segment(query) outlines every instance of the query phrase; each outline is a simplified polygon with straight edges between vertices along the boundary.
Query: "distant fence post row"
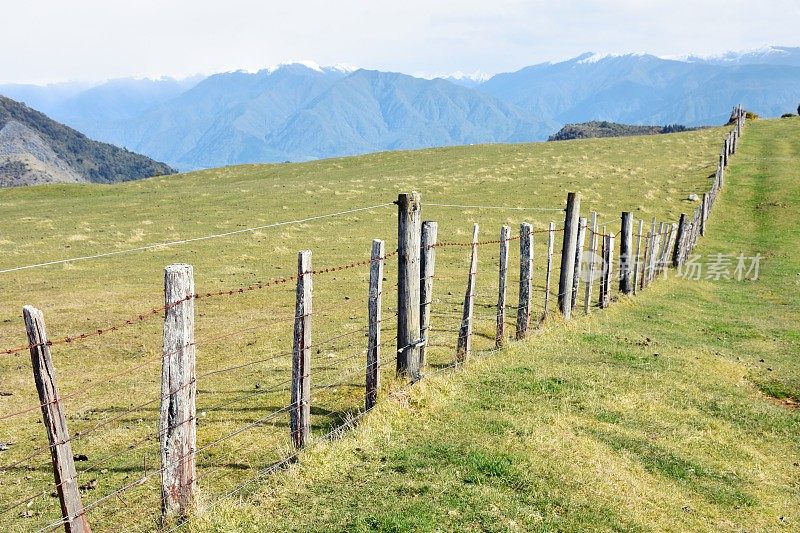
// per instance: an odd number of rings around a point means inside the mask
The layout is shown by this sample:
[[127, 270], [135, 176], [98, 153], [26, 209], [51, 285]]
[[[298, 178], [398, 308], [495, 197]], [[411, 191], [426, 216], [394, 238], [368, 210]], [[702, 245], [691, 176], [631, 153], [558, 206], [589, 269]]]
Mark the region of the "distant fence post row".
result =
[[[622, 212], [620, 233], [614, 234], [598, 228], [596, 211], [587, 219], [580, 216], [580, 194], [569, 192], [566, 203], [563, 242], [557, 301], [562, 316], [568, 320], [578, 305], [579, 281], [584, 280], [583, 312], [589, 314], [594, 274], [600, 267], [598, 308], [610, 306], [615, 258], [615, 239], [619, 237], [618, 277], [620, 294], [633, 295], [648, 287], [668, 266], [680, 267], [706, 230], [706, 222], [724, 182], [729, 160], [736, 151], [747, 115], [740, 105], [733, 110], [734, 128], [726, 135], [711, 188], [691, 215], [682, 213], [677, 223], [652, 222], [645, 236], [645, 222], [639, 219], [637, 233], [633, 232], [633, 218], [630, 212]], [[188, 517], [195, 499], [197, 443], [194, 301], [196, 297], [191, 265], [170, 265], [165, 269], [162, 386], [159, 429], [161, 460], [161, 515], [164, 522]], [[417, 192], [398, 195], [398, 256], [396, 374], [413, 382], [422, 378], [430, 329], [437, 247], [453, 244], [437, 242], [437, 223], [419, 220], [423, 200]], [[28, 337], [34, 377], [50, 449], [63, 526], [68, 533], [91, 531], [78, 487], [66, 419], [58, 391], [42, 312], [28, 305], [22, 310]], [[297, 450], [307, 446], [310, 437], [313, 293], [311, 251], [298, 252], [292, 362], [291, 403], [288, 407], [290, 439]], [[473, 228], [462, 316], [456, 345], [455, 362], [461, 364], [469, 358], [472, 346], [479, 245], [494, 242], [500, 245], [495, 347], [506, 346], [505, 320], [508, 262], [511, 227], [502, 226], [499, 241], [478, 242], [479, 229], [476, 223]], [[372, 241], [368, 294], [368, 313], [364, 407], [367, 411], [377, 404], [380, 388], [383, 277], [386, 254], [383, 240]], [[533, 251], [533, 227], [525, 222], [520, 227], [520, 274], [515, 339], [524, 339], [529, 334], [532, 303]], [[542, 323], [548, 314], [556, 226], [549, 222]]]

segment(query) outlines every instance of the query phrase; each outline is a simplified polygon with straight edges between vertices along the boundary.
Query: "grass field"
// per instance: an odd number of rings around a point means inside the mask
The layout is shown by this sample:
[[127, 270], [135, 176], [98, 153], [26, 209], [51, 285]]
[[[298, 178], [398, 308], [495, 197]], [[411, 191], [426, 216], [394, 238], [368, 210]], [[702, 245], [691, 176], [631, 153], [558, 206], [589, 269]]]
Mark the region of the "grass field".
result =
[[[719, 437], [711, 419], [733, 417], [755, 384], [777, 396], [798, 397], [792, 356], [778, 354], [767, 372], [739, 351], [745, 342], [763, 350], [760, 325], [792, 324], [790, 311], [778, 323], [756, 308], [763, 323], [732, 332], [725, 316], [741, 315], [734, 305], [704, 306], [701, 300], [741, 302], [767, 284], [734, 284], [663, 282], [641, 299], [616, 305], [610, 312], [547, 329], [532, 341], [469, 367], [463, 374], [440, 374], [370, 416], [354, 436], [304, 455], [299, 468], [272, 478], [253, 506], [227, 507], [217, 523], [200, 522], [198, 528], [259, 530], [262, 519], [289, 529], [333, 528], [496, 527], [540, 527], [635, 526], [646, 529], [669, 523], [659, 496], [670, 482], [672, 500], [687, 492], [690, 510], [673, 518], [676, 524], [700, 524], [710, 508], [727, 515], [726, 503], [708, 502], [695, 494], [722, 489], [743, 516], [759, 506], [775, 511], [782, 480], [770, 495], [735, 489], [739, 473], [682, 446], [691, 438], [720, 455], [702, 436], [735, 440], [740, 436], [726, 426]], [[709, 186], [724, 129], [709, 129], [685, 134], [528, 145], [466, 147], [381, 154], [303, 164], [235, 167], [111, 186], [60, 186], [0, 191], [0, 269], [228, 231], [391, 202], [400, 191], [419, 190], [427, 203], [560, 208], [568, 189], [583, 192], [583, 213], [593, 209], [616, 230], [620, 210], [632, 210], [638, 218], [672, 220], [696, 207], [684, 198]], [[353, 214], [142, 252], [0, 274], [0, 348], [25, 344], [19, 309], [27, 302], [43, 309], [52, 338], [111, 325], [160, 304], [163, 266], [177, 261], [194, 264], [198, 292], [234, 288], [293, 274], [298, 249], [312, 248], [316, 268], [367, 259], [372, 237], [386, 238], [388, 251], [396, 246], [394, 208], [385, 206]], [[157, 516], [157, 404], [160, 382], [160, 324], [158, 317], [107, 336], [53, 348], [71, 431], [86, 434], [72, 444], [74, 453], [87, 455], [90, 469], [79, 481], [97, 479], [97, 487], [83, 495], [87, 504], [150, 472], [143, 484], [89, 513], [96, 530], [149, 528]], [[255, 361], [260, 363], [198, 382], [199, 447], [286, 406], [293, 303], [293, 287], [289, 284], [246, 294], [197, 301], [198, 370], [199, 374]], [[350, 330], [354, 334], [319, 348], [314, 359], [313, 430], [319, 436], [361, 406], [367, 268], [361, 268], [315, 279], [314, 329], [317, 340]], [[797, 158], [796, 121], [753, 123], [704, 246], [749, 246], [761, 223], [739, 230], [732, 216], [774, 222], [766, 199], [762, 212], [732, 196], [753, 189], [743, 165], [754, 167], [771, 135], [780, 138], [763, 172], [789, 168]], [[197, 456], [203, 499], [210, 500], [281, 456], [288, 446], [285, 416], [278, 416]], [[57, 502], [49, 496], [52, 477], [45, 454], [0, 472], [3, 506], [39, 493], [30, 503], [0, 516], [2, 529], [28, 531], [58, 518]], [[537, 230], [562, 217], [558, 211], [510, 211], [423, 206], [423, 218], [439, 221], [440, 240], [468, 242], [472, 222], [481, 223], [482, 238], [496, 239], [501, 223], [533, 222]], [[444, 331], [455, 328], [466, 275], [467, 249], [441, 249], [437, 260], [436, 307], [445, 315], [433, 323]], [[770, 443], [782, 443], [782, 457], [771, 459], [769, 473], [796, 456], [796, 417], [761, 399], [743, 425], [771, 422], [751, 453]], [[37, 404], [26, 353], [0, 357], [0, 416]], [[24, 458], [45, 442], [37, 411], [0, 420], [0, 441], [14, 441], [0, 456], [4, 467]], [[492, 345], [497, 251], [480, 249], [476, 349]], [[726, 390], [717, 374], [734, 375], [738, 364], [747, 370], [739, 397], [701, 409], [691, 403]], [[657, 358], [639, 353], [643, 327], [651, 328], [662, 354]], [[668, 379], [698, 381], [685, 396], [667, 401]], [[545, 239], [536, 235], [535, 283], [541, 285]], [[454, 350], [446, 346], [431, 351], [432, 367], [451, 363]], [[696, 346], [710, 366], [706, 368], [676, 346], [692, 344]], [[681, 410], [683, 403], [705, 423], [695, 428]], [[433, 343], [451, 344], [457, 335], [442, 331]], [[700, 395], [703, 368], [714, 388]], [[657, 478], [661, 466], [675, 471], [676, 480]], [[308, 498], [296, 510], [286, 503], [295, 498]], [[769, 285], [770, 294], [784, 295], [787, 288]], [[381, 506], [354, 505], [359, 496]], [[754, 460], [742, 452], [735, 466]], [[387, 264], [387, 287], [396, 272]], [[654, 507], [642, 513], [641, 497]], [[127, 412], [148, 399], [156, 403]], [[766, 509], [760, 524], [771, 527]], [[621, 504], [639, 488], [643, 494]], [[563, 447], [570, 455], [552, 455]]]
[[455, 530], [470, 531], [795, 531], [800, 527], [800, 427], [798, 363], [800, 332], [800, 257], [795, 227], [800, 206], [800, 119], [751, 123], [704, 238], [695, 252], [708, 256], [718, 253], [764, 255], [759, 280], [751, 282], [672, 279], [658, 282], [640, 296], [616, 303], [608, 311], [546, 329], [529, 342], [471, 361], [463, 371], [431, 377], [396, 400], [386, 402], [345, 439], [310, 450], [291, 470], [270, 478], [245, 499], [220, 505], [193, 524], [196, 531], [324, 530], [377, 531]]

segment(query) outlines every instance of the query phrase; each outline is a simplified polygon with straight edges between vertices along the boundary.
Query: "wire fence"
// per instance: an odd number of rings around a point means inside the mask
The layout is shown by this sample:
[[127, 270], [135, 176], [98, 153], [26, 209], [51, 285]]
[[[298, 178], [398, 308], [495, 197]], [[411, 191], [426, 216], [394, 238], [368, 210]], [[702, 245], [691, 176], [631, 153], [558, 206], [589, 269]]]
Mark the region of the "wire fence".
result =
[[[607, 255], [619, 257], [623, 245], [613, 239], [638, 241], [635, 271], [636, 289], [645, 288], [660, 270], [680, 260], [695, 244], [723, 182], [727, 159], [733, 152], [742, 127], [738, 125], [725, 141], [725, 157], [698, 213], [670, 224], [641, 223], [651, 231], [602, 231], [604, 225], [580, 226], [591, 242], [576, 242], [578, 227], [568, 224], [532, 230], [532, 277], [523, 280], [519, 260], [500, 265], [500, 248], [522, 237], [462, 241], [452, 235], [417, 249], [418, 257], [408, 257], [399, 247], [380, 256], [322, 267], [230, 289], [192, 293], [108, 326], [0, 350], [0, 355], [17, 358], [23, 352], [52, 354], [55, 368], [65, 364], [60, 351], [78, 354], [91, 343], [101, 343], [92, 350], [108, 350], [109, 367], [93, 376], [90, 371], [78, 384], [58, 383], [71, 392], [0, 413], [0, 435], [14, 436], [14, 442], [2, 443], [0, 525], [3, 530], [53, 531], [86, 518], [95, 531], [146, 531], [162, 526], [162, 476], [190, 461], [196, 470], [189, 484], [206, 511], [254, 486], [258, 481], [298, 459], [300, 451], [293, 444], [292, 415], [303, 407], [310, 411], [308, 447], [337, 437], [373, 408], [364, 406], [365, 390], [370, 373], [380, 376], [378, 395], [384, 399], [401, 394], [421, 376], [397, 375], [395, 358], [410, 348], [398, 335], [408, 327], [408, 303], [400, 294], [402, 262], [407, 266], [428, 253], [436, 253], [435, 274], [417, 280], [432, 283], [430, 300], [416, 304], [430, 317], [412, 348], [425, 347], [423, 376], [459, 367], [465, 340], [469, 356], [489, 353], [498, 346], [497, 331], [502, 323], [504, 340], [515, 337], [520, 309], [530, 314], [534, 327], [545, 327], [548, 316], [557, 314], [557, 303], [577, 295], [575, 309], [603, 306], [602, 283], [591, 283], [590, 259], [576, 262], [579, 249], [585, 257], [600, 254], [604, 245], [615, 246]], [[162, 348], [156, 317], [167, 319], [191, 303], [198, 321], [192, 339], [171, 350]], [[187, 349], [197, 350], [197, 369], [181, 386], [163, 389], [166, 364]], [[166, 458], [164, 436], [187, 425], [196, 429], [196, 447]], [[65, 413], [69, 435], [49, 442], [38, 415], [54, 407]], [[163, 409], [191, 389], [194, 413], [164, 425]], [[70, 445], [75, 473], [53, 480], [53, 457]], [[444, 204], [426, 204], [451, 209], [563, 212], [564, 208], [533, 208]], [[315, 304], [306, 312], [295, 311], [302, 283], [314, 280]], [[81, 497], [81, 511], [64, 515], [58, 502], [69, 487]], [[379, 294], [398, 297], [397, 302], [383, 301], [381, 318], [370, 317], [367, 301]], [[217, 316], [214, 302], [243, 296], [230, 315]], [[387, 203], [283, 223], [290, 224], [386, 207]], [[562, 257], [579, 278], [560, 289]], [[297, 328], [313, 323], [311, 342], [298, 348]], [[169, 246], [256, 230], [245, 229], [152, 246]], [[378, 264], [385, 269], [377, 294], [371, 286], [370, 270]], [[371, 361], [369, 350], [376, 331], [380, 332], [381, 359]], [[310, 353], [311, 366], [297, 373], [298, 350]], [[612, 279], [611, 266], [599, 265], [597, 281]], [[296, 386], [307, 380], [309, 392], [295, 401]], [[510, 280], [501, 299], [498, 272]], [[520, 301], [523, 285], [530, 286], [529, 301]], [[46, 267], [56, 261], [0, 271]], [[358, 298], [347, 295], [353, 287], [361, 287]], [[29, 369], [20, 363], [20, 381]], [[382, 283], [397, 274], [398, 284]], [[171, 532], [185, 523], [166, 524]], [[105, 340], [120, 337], [118, 345]]]

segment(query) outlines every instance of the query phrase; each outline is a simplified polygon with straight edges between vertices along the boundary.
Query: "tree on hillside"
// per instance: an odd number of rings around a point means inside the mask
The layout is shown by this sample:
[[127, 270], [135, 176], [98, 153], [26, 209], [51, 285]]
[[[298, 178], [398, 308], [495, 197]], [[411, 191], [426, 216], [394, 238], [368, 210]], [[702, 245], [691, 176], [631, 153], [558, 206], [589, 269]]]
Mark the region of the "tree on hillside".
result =
[[799, 116], [800, 114], [800, 104], [799, 103], [797, 110]]

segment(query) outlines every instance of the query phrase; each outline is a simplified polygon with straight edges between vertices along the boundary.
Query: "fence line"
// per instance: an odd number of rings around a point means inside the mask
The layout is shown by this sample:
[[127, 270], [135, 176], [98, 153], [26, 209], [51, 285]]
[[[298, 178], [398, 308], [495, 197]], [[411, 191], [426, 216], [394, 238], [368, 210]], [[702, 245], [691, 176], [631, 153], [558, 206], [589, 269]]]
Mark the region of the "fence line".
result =
[[[323, 440], [340, 434], [373, 408], [382, 390], [376, 383], [369, 383], [371, 373], [395, 362], [388, 358], [383, 362], [378, 355], [371, 355], [373, 349], [396, 343], [397, 373], [403, 380], [402, 391], [424, 376], [421, 347], [452, 349], [452, 362], [432, 372], [455, 368], [473, 355], [472, 340], [479, 335], [498, 348], [506, 343], [505, 324], [515, 325], [506, 321], [505, 308], [530, 314], [532, 306], [541, 304], [521, 295], [521, 304], [516, 306], [505, 304], [505, 293], [485, 294], [477, 288], [487, 286], [478, 270], [477, 247], [502, 244], [506, 255], [499, 265], [498, 290], [505, 291], [508, 260], [508, 241], [521, 240], [521, 235], [513, 236], [506, 229], [499, 240], [479, 241], [477, 223], [470, 242], [443, 241], [426, 244], [420, 238], [423, 226], [418, 216], [422, 200], [417, 193], [401, 195], [398, 203], [401, 236], [406, 238], [397, 249], [388, 253], [372, 253], [370, 259], [352, 262], [330, 267], [313, 269], [310, 265], [311, 251], [300, 252], [297, 274], [226, 291], [194, 293], [191, 267], [187, 265], [168, 267], [168, 273], [180, 267], [187, 276], [186, 283], [164, 297], [168, 303], [118, 325], [52, 341], [47, 339], [42, 321], [38, 342], [0, 352], [9, 355], [28, 349], [33, 352], [42, 348], [48, 359], [50, 346], [76, 342], [115, 331], [164, 312], [165, 316], [165, 346], [161, 356], [165, 371], [177, 372], [168, 386], [162, 381], [161, 394], [132, 406], [99, 422], [89, 429], [55, 441], [8, 465], [0, 467], [0, 471], [10, 471], [48, 451], [91, 435], [159, 401], [162, 411], [177, 398], [186, 403], [185, 415], [160, 423], [156, 432], [148, 432], [117, 450], [104, 454], [86, 467], [65, 478], [59, 478], [44, 491], [37, 491], [0, 511], [0, 517], [44, 495], [54, 487], [60, 496], [64, 486], [77, 486], [78, 479], [118, 458], [145, 448], [152, 440], [160, 441], [161, 461], [160, 468], [144, 472], [142, 476], [122, 484], [82, 507], [78, 496], [79, 511], [63, 511], [61, 519], [45, 525], [40, 531], [51, 531], [62, 526], [68, 529], [87, 520], [87, 515], [132, 490], [156, 476], [170, 477], [174, 469], [188, 468], [192, 479], [177, 481], [175, 498], [179, 500], [171, 510], [164, 507], [166, 489], [162, 485], [162, 519], [168, 519], [173, 511], [185, 519], [189, 514], [197, 479], [230, 466], [216, 465], [198, 476], [194, 475], [197, 456], [208, 456], [208, 451], [256, 427], [260, 427], [286, 413], [290, 414], [290, 432], [295, 448], [289, 455], [284, 454], [272, 466], [258, 471], [255, 477], [220, 496], [216, 501], [242, 490], [243, 486], [256, 482], [266, 472], [271, 472], [297, 458], [300, 450], [321, 440], [310, 432], [311, 405], [321, 391], [332, 391], [339, 388], [364, 388], [366, 402], [354, 408], [345, 407], [345, 423], [331, 422], [329, 430], [322, 436]], [[544, 311], [538, 327], [549, 314], [548, 301], [554, 295], [565, 318], [578, 307], [577, 297], [581, 275], [585, 271], [581, 258], [588, 255], [590, 277], [586, 282], [585, 312], [589, 313], [594, 256], [598, 253], [592, 247], [597, 243], [602, 249], [598, 308], [604, 308], [612, 303], [612, 266], [616, 252], [615, 238], [623, 234], [626, 240], [645, 237], [641, 229], [634, 234], [631, 215], [623, 212], [621, 231], [614, 233], [597, 224], [594, 212], [591, 226], [580, 215], [580, 195], [571, 192], [568, 198], [569, 209], [541, 209], [565, 212], [564, 226], [558, 227], [551, 221], [547, 230], [533, 230], [529, 224], [520, 229], [528, 235], [548, 233], [547, 271], [544, 286], [533, 283], [523, 264], [520, 268], [520, 293], [526, 287], [537, 294], [544, 294]], [[379, 297], [377, 313], [371, 310], [365, 323], [337, 331], [318, 341], [312, 334], [313, 316], [331, 308], [341, 308], [341, 303], [324, 308], [311, 307], [313, 277], [369, 265], [371, 270], [393, 256], [398, 259], [398, 292], [403, 283], [412, 296], [398, 299], [398, 308], [382, 316]], [[284, 359], [287, 363], [290, 355], [293, 367], [291, 379], [273, 379], [267, 386], [221, 398], [203, 409], [209, 412], [242, 405], [254, 397], [292, 392], [291, 402], [229, 430], [199, 446], [173, 448], [163, 437], [186, 425], [192, 435], [197, 431], [196, 398], [218, 393], [214, 391], [193, 392], [205, 378], [230, 373], [254, 366]], [[621, 264], [631, 258], [620, 257], [620, 271], [627, 273], [634, 285], [641, 279], [643, 289], [671, 264], [679, 268], [707, 228], [706, 220], [723, 185], [724, 171], [737, 147], [745, 120], [743, 108], [737, 106], [735, 110], [736, 126], [726, 137], [714, 181], [709, 192], [704, 195], [704, 204], [690, 215], [682, 214], [679, 224], [661, 222], [657, 231], [655, 219], [646, 240], [646, 260], [632, 268], [631, 263]], [[197, 340], [194, 336], [194, 300], [228, 296], [284, 284], [297, 281], [297, 310], [289, 316], [272, 319], [253, 327], [237, 328]], [[296, 324], [293, 350], [279, 350], [266, 356], [206, 371], [198, 375], [195, 371], [193, 352], [196, 347], [229, 339], [249, 331], [263, 331], [271, 326], [290, 322]], [[425, 252], [437, 248], [470, 248], [466, 291], [462, 302], [436, 299], [437, 287], [444, 279], [432, 270], [419, 268]], [[555, 294], [550, 289], [552, 276], [557, 274], [552, 267], [554, 237], [557, 232], [565, 233], [561, 250], [561, 281]], [[62, 411], [62, 401], [85, 393], [85, 388], [78, 393], [60, 397], [20, 411], [2, 416], [1, 420], [54, 405]], [[329, 346], [334, 353], [322, 367], [311, 367], [311, 350]], [[383, 323], [397, 319], [396, 335], [390, 339], [366, 342], [376, 332], [393, 331]], [[184, 352], [191, 353], [190, 364], [172, 368], [170, 361]], [[428, 317], [458, 319], [455, 323], [425, 320], [423, 331], [418, 320], [423, 309]], [[526, 208], [505, 208], [498, 206], [458, 206], [454, 204], [426, 204], [444, 207], [534, 210]], [[382, 281], [371, 276], [370, 287], [378, 297], [383, 293]], [[130, 374], [158, 360], [154, 358], [116, 375]], [[590, 234], [590, 253], [584, 254], [584, 240], [577, 235], [581, 232]], [[166, 339], [174, 332], [187, 341], [171, 346]], [[350, 351], [354, 344], [349, 340], [361, 335], [365, 337], [363, 346]], [[324, 378], [321, 383], [311, 383], [312, 374]], [[632, 242], [626, 242], [627, 252], [620, 250], [623, 255], [630, 255]], [[425, 286], [425, 301], [420, 300], [418, 290]], [[149, 500], [143, 497], [140, 508], [147, 510]], [[617, 294], [633, 292], [633, 286], [624, 291], [621, 286]], [[347, 211], [352, 212], [391, 205], [382, 205]], [[329, 213], [309, 220], [337, 215]], [[165, 448], [175, 452], [165, 457]], [[436, 305], [446, 306], [441, 310], [435, 310]], [[494, 309], [497, 313], [488, 313], [486, 309]], [[223, 417], [218, 423], [227, 423]]]

